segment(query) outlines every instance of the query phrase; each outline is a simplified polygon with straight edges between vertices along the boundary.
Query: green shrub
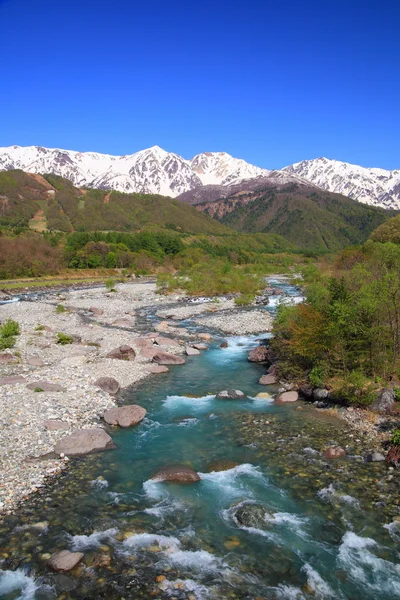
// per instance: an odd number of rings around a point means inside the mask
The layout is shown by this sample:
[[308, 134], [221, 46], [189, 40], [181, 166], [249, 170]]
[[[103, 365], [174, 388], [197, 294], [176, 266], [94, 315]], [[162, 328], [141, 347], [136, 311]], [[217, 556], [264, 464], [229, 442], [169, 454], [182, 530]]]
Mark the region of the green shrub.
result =
[[352, 371], [343, 379], [338, 387], [333, 394], [340, 400], [343, 400], [347, 402], [351, 405], [360, 406], [369, 406], [375, 400], [375, 386], [374, 382], [370, 380], [360, 371]]
[[19, 324], [15, 321], [11, 319], [7, 319], [0, 328], [0, 336], [4, 338], [11, 337], [15, 336], [20, 334], [20, 328]]
[[59, 304], [58, 304], [56, 308], [56, 313], [59, 314], [66, 312], [67, 310], [63, 305]]
[[255, 298], [254, 294], [241, 294], [234, 299], [235, 305], [240, 306], [247, 306], [253, 303]]
[[44, 391], [42, 388], [38, 387], [37, 386], [34, 390], [34, 392], [39, 392], [37, 393], [42, 392]]
[[108, 291], [110, 292], [114, 292], [116, 291], [115, 288], [116, 283], [114, 279], [112, 278], [110, 278], [105, 281], [105, 285]]
[[308, 378], [310, 383], [315, 387], [319, 388], [324, 386], [327, 375], [327, 366], [322, 363], [317, 363], [311, 370]]
[[393, 392], [394, 392], [395, 401], [398, 402], [400, 402], [400, 388], [394, 388]]
[[391, 440], [391, 444], [396, 446], [400, 446], [400, 429], [396, 429], [398, 430], [394, 430], [393, 433]]
[[35, 327], [35, 331], [41, 331], [45, 330], [45, 326], [41, 324], [39, 324]]
[[14, 347], [14, 346], [16, 342], [16, 338], [13, 336], [4, 337], [4, 338], [0, 336], [0, 350], [2, 350]]
[[72, 344], [73, 342], [73, 338], [70, 336], [66, 334], [62, 333], [58, 332], [60, 333], [57, 333], [57, 343], [61, 345], [65, 345]]

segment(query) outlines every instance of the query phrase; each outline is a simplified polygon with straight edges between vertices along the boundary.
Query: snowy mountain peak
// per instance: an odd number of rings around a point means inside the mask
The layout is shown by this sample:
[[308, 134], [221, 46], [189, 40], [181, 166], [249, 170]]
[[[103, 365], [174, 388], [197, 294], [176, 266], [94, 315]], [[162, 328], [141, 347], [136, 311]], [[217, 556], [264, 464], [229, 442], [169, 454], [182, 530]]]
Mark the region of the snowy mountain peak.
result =
[[205, 152], [195, 156], [190, 162], [192, 168], [197, 174], [204, 185], [232, 185], [240, 182], [246, 179], [267, 175], [269, 171], [249, 164], [243, 160], [235, 158], [225, 152]]

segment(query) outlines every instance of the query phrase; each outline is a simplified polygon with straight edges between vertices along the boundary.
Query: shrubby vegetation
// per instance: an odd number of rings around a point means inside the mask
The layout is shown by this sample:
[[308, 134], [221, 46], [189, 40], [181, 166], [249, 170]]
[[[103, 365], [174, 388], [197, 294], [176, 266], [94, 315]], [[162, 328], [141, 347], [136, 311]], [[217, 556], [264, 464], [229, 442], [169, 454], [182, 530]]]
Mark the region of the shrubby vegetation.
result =
[[16, 336], [20, 334], [20, 328], [19, 324], [15, 321], [11, 319], [7, 319], [0, 327], [0, 350], [2, 350], [14, 347], [16, 340]]
[[369, 404], [374, 396], [374, 390], [390, 380], [400, 377], [400, 246], [392, 243], [381, 244], [369, 241], [362, 247], [344, 251], [337, 258], [319, 270], [314, 264], [304, 269], [306, 301], [303, 305], [280, 307], [275, 327], [275, 338], [272, 344], [281, 361], [281, 373], [299, 380], [307, 380], [314, 386], [330, 386], [338, 397], [354, 404]]

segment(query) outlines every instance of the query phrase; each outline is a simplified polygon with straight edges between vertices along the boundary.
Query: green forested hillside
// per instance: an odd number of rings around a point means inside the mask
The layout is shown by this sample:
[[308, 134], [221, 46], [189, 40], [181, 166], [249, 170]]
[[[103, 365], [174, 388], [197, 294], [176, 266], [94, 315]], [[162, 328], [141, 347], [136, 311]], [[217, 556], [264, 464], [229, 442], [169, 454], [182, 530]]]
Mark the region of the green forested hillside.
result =
[[324, 251], [336, 251], [350, 245], [364, 242], [375, 228], [392, 216], [394, 212], [365, 205], [341, 195], [317, 190], [303, 186], [292, 185], [281, 188], [272, 188], [238, 196], [234, 196], [214, 202], [197, 205], [199, 209], [213, 216], [226, 225], [243, 232], [261, 232], [279, 234], [300, 248]]
[[400, 243], [400, 215], [398, 215], [388, 220], [377, 228], [376, 230], [372, 232], [371, 237], [372, 240], [378, 242], [387, 242]]

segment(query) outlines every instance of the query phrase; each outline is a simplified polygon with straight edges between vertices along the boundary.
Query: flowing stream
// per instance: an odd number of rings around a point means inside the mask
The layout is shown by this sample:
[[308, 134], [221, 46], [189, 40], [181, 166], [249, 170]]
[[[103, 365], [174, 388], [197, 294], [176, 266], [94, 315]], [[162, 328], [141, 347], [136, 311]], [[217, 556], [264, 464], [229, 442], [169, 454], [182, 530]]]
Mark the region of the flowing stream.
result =
[[[146, 419], [135, 428], [111, 430], [117, 449], [73, 461], [70, 471], [0, 527], [0, 600], [97, 599], [117, 600], [142, 598], [213, 599], [233, 598], [250, 600], [285, 599], [400, 599], [400, 522], [390, 523], [368, 499], [368, 483], [384, 476], [387, 468], [381, 464], [366, 466], [356, 453], [331, 467], [321, 456], [321, 446], [340, 439], [343, 427], [338, 419], [321, 418], [305, 406], [299, 411], [293, 406], [279, 406], [272, 403], [277, 388], [259, 386], [258, 380], [266, 368], [246, 361], [249, 350], [259, 344], [257, 336], [227, 337], [228, 349], [217, 348], [221, 340], [215, 339], [209, 350], [160, 376], [153, 377], [125, 392], [124, 402], [140, 404], [148, 410]], [[49, 554], [64, 548], [85, 552], [85, 564], [69, 575], [51, 574], [44, 564]], [[150, 478], [161, 466], [188, 464], [200, 473], [201, 481], [193, 484], [158, 483]], [[228, 388], [240, 389], [248, 396], [246, 400], [216, 400], [215, 393]], [[296, 297], [297, 289], [283, 285], [288, 294]], [[269, 392], [272, 398], [254, 398], [260, 392]], [[279, 279], [271, 284], [283, 287]], [[151, 311], [145, 318], [154, 319]]]

